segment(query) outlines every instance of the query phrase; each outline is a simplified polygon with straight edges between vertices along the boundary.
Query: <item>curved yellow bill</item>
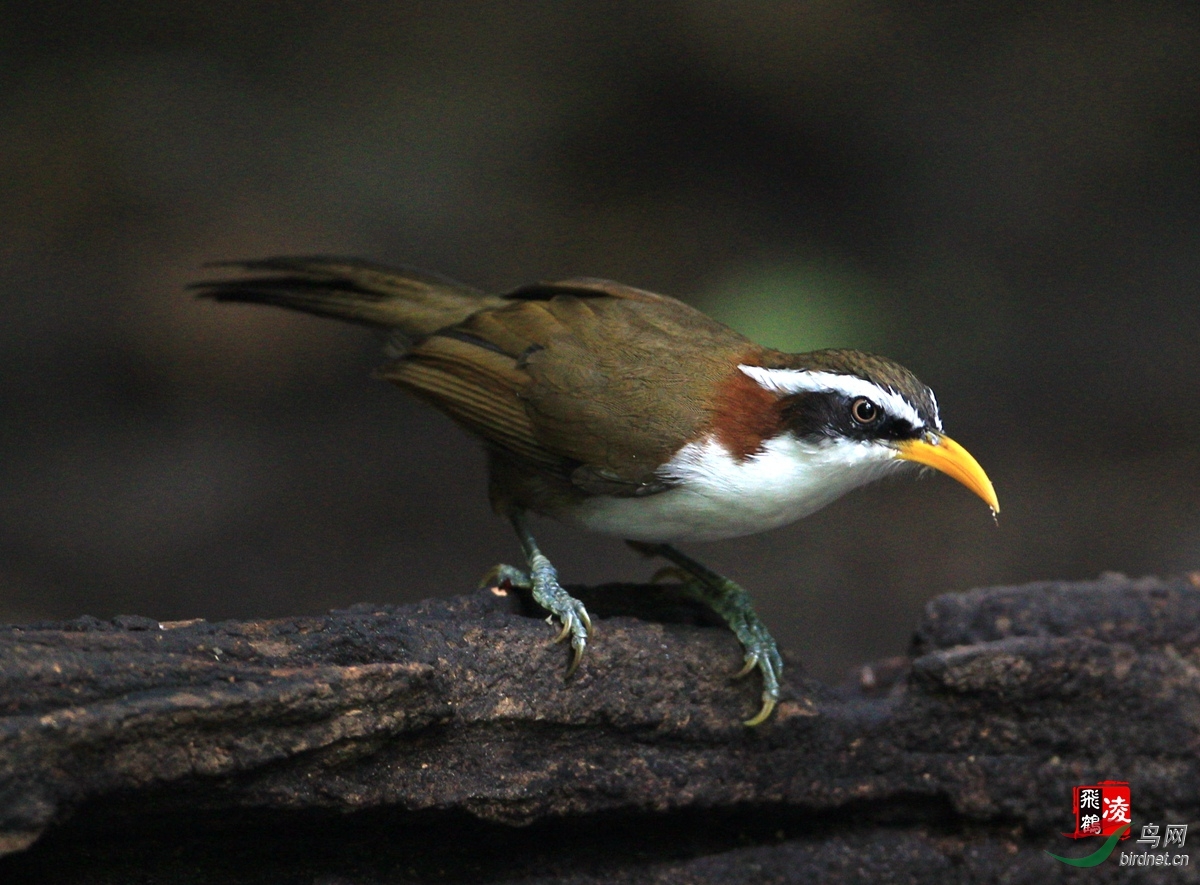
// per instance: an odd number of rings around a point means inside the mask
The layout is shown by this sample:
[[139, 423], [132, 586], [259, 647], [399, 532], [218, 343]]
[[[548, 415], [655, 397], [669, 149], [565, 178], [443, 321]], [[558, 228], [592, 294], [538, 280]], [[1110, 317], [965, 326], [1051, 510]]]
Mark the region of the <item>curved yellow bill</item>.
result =
[[901, 441], [897, 445], [899, 451], [898, 458], [931, 467], [946, 474], [961, 483], [980, 497], [991, 509], [994, 515], [999, 513], [999, 504], [993, 485], [981, 466], [968, 451], [949, 437], [939, 434], [928, 434], [922, 439]]

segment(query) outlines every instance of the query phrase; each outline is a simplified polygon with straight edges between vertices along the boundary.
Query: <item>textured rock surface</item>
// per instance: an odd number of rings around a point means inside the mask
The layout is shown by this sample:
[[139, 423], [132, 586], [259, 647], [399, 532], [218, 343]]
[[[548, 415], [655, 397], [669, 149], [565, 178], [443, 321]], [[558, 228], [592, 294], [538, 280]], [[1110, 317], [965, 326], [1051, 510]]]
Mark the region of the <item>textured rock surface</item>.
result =
[[[1080, 874], [1046, 857], [1042, 849], [1080, 856], [1086, 847], [1057, 835], [1072, 828], [1071, 787], [1110, 778], [1132, 782], [1135, 822], [1200, 822], [1200, 591], [1187, 579], [1131, 581], [1112, 575], [1098, 582], [985, 589], [934, 599], [916, 635], [913, 657], [864, 668], [858, 684], [833, 689], [804, 679], [793, 660], [785, 700], [769, 725], [749, 731], [738, 723], [757, 708], [758, 684], [728, 680], [740, 661], [734, 638], [668, 592], [621, 586], [580, 591], [598, 617], [598, 635], [579, 674], [564, 683], [567, 650], [548, 643], [553, 631], [515, 596], [491, 591], [403, 608], [358, 606], [323, 617], [247, 623], [158, 623], [137, 617], [13, 627], [0, 631], [0, 842], [0, 881], [129, 881], [134, 872], [168, 881], [513, 882], [1063, 881]], [[1139, 881], [1183, 881], [1184, 871], [1138, 871]], [[1097, 882], [1128, 874], [1111, 860], [1087, 876]]]

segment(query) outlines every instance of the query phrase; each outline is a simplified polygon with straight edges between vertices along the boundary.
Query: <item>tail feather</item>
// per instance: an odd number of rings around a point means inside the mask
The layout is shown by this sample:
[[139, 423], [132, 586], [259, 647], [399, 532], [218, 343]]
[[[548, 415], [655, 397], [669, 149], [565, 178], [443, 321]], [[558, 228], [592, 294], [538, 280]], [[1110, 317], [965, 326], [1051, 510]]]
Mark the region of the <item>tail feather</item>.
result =
[[388, 267], [354, 259], [315, 256], [311, 257], [281, 257], [244, 261], [221, 262], [208, 266], [241, 268], [247, 275], [228, 279], [196, 282], [190, 285], [200, 296], [216, 300], [268, 304], [399, 332], [412, 341], [459, 322], [483, 308], [501, 305], [505, 301], [437, 274], [401, 267]]

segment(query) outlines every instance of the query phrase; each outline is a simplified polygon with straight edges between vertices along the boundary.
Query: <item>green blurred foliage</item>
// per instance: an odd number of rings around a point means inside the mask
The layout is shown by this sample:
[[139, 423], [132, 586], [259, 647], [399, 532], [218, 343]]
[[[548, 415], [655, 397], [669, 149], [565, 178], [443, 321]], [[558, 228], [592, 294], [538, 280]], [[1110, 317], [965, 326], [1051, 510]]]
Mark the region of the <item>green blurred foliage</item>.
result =
[[802, 352], [830, 347], [884, 350], [889, 342], [886, 300], [880, 296], [878, 286], [867, 277], [836, 266], [813, 263], [769, 264], [744, 268], [711, 286], [695, 300], [696, 306], [760, 344], [787, 352]]

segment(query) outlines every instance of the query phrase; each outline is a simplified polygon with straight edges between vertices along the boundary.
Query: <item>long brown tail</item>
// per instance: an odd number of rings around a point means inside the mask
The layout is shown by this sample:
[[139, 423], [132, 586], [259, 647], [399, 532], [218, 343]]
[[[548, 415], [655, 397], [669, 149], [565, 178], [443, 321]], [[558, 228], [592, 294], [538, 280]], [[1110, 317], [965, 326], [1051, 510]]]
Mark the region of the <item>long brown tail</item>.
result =
[[503, 305], [504, 300], [441, 276], [407, 268], [382, 266], [354, 259], [319, 257], [280, 257], [246, 261], [223, 262], [211, 266], [239, 268], [247, 273], [237, 278], [197, 282], [188, 286], [204, 297], [216, 300], [268, 304], [396, 331], [412, 341], [459, 322], [483, 308]]

